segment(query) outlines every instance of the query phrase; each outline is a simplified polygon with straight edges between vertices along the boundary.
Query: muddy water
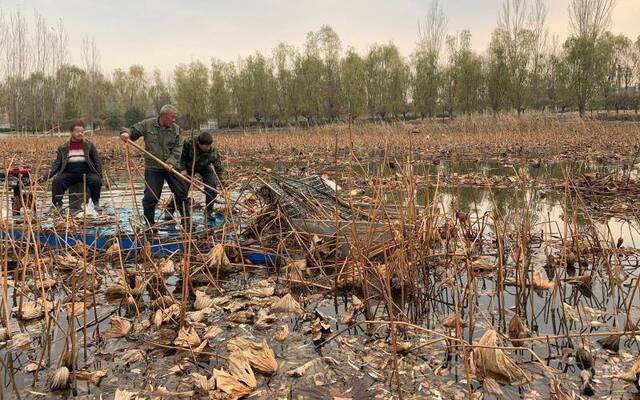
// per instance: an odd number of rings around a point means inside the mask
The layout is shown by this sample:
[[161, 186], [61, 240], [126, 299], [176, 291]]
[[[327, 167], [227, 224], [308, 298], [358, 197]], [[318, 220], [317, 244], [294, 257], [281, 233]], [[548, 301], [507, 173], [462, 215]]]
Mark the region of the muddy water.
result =
[[[217, 324], [225, 328], [211, 351], [224, 353], [224, 343], [231, 337], [247, 334], [270, 339], [279, 325], [287, 324], [292, 334], [286, 343], [280, 345], [270, 340], [283, 373], [259, 382], [262, 393], [258, 398], [274, 398], [283, 386], [288, 388], [288, 397], [322, 398], [351, 394], [354, 399], [376, 394], [384, 398], [391, 397], [390, 364], [378, 363], [378, 343], [388, 338], [388, 331], [375, 326], [358, 325], [351, 328], [337, 322], [349, 303], [350, 295], [343, 293], [336, 297], [302, 290], [305, 310], [312, 314], [317, 313], [330, 322], [333, 332], [345, 331], [339, 338], [317, 349], [304, 332], [311, 322], [303, 318], [284, 318], [265, 331], [256, 331], [249, 325], [237, 325], [225, 321], [225, 312], [216, 313], [209, 318], [208, 324]], [[78, 334], [78, 365], [91, 370], [106, 368], [110, 371], [99, 388], [80, 381], [74, 390], [52, 394], [58, 397], [112, 395], [116, 388], [149, 389], [149, 384], [165, 386], [176, 391], [187, 373], [172, 374], [169, 369], [180, 363], [189, 372], [210, 372], [212, 367], [225, 364], [217, 356], [206, 362], [196, 362], [175, 351], [151, 350], [146, 344], [157, 339], [153, 334], [141, 333], [127, 339], [97, 340], [94, 308], [74, 321], [75, 329], [87, 322], [87, 349], [85, 357], [83, 333]], [[533, 232], [541, 232], [539, 243], [533, 246], [532, 262], [536, 268], [544, 265], [547, 253], [557, 254], [558, 248], [552, 245], [573, 229], [586, 230], [592, 225], [588, 216], [578, 212], [575, 225], [564, 226], [573, 209], [565, 207], [565, 194], [546, 188], [529, 188], [525, 194], [514, 188], [496, 189], [460, 187], [438, 189], [438, 203], [444, 213], [469, 212], [472, 227], [481, 225], [482, 217], [496, 208], [510, 224], [519, 224], [525, 203], [530, 209], [528, 218]], [[609, 290], [606, 276], [597, 277], [589, 296], [571, 285], [563, 285], [559, 296], [547, 291], [528, 291], [521, 314], [534, 335], [549, 336], [623, 329], [625, 320], [623, 298], [638, 280], [638, 258], [632, 254], [620, 256], [620, 263], [628, 275], [620, 290]], [[450, 398], [466, 389], [464, 368], [458, 351], [452, 353], [440, 343], [429, 347], [418, 355], [403, 356], [406, 371], [403, 377], [407, 389], [419, 398]], [[4, 394], [11, 395], [14, 383], [25, 398], [45, 398], [53, 396], [47, 391], [46, 376], [54, 368], [47, 368], [34, 386], [34, 374], [21, 372], [27, 364], [37, 360], [44, 345], [43, 321], [25, 324], [12, 320], [19, 331], [32, 333], [33, 341], [27, 348], [10, 351], [0, 348], [0, 356], [13, 373], [3, 367], [2, 380]], [[499, 306], [494, 277], [476, 276], [476, 296], [472, 311], [462, 301], [461, 316], [466, 322], [472, 314], [474, 322], [471, 338], [467, 327], [463, 337], [476, 342], [488, 326], [505, 328], [516, 309], [516, 289], [512, 286], [505, 287], [504, 304]], [[419, 310], [410, 297], [394, 293], [397, 302], [408, 316], [419, 318], [421, 326], [439, 328], [442, 318], [454, 312], [454, 293], [439, 281], [440, 276], [430, 270], [425, 273], [419, 295], [428, 299]], [[638, 342], [623, 337], [620, 354], [614, 355], [605, 352], [595, 343], [597, 364], [596, 395], [627, 399], [634, 391], [612, 377], [628, 366], [639, 351]], [[580, 345], [580, 339], [553, 338], [544, 343], [536, 343], [534, 351], [552, 367], [563, 373], [565, 387], [578, 391], [579, 381], [571, 348]], [[603, 240], [610, 242], [623, 238], [623, 247], [636, 248], [640, 245], [640, 227], [634, 218], [629, 219], [592, 216], [595, 228]], [[470, 163], [428, 165], [415, 174], [445, 175], [479, 173], [490, 175], [514, 176], [516, 168], [502, 163]], [[586, 163], [581, 165], [570, 164], [527, 168], [531, 176], [546, 179], [563, 179], [565, 171], [612, 173], [623, 168]], [[133, 197], [125, 186], [105, 192], [105, 205], [125, 224], [134, 225]], [[52, 344], [45, 357], [54, 367], [64, 349], [65, 333], [69, 328], [66, 312], [61, 311], [48, 339]], [[249, 287], [272, 272], [261, 269], [248, 274], [224, 276], [220, 286], [229, 294]], [[103, 333], [109, 326], [109, 316], [113, 313], [133, 317], [99, 292], [97, 296], [97, 328]], [[534, 384], [521, 390], [505, 387], [506, 398], [549, 398], [546, 380], [538, 378]], [[296, 379], [284, 376], [284, 372], [319, 357], [332, 357], [337, 365], [314, 365], [306, 377]], [[147, 361], [125, 366], [117, 359], [125, 350], [142, 347], [149, 351]], [[494, 234], [488, 226], [482, 238], [483, 247], [481, 254], [495, 260]], [[593, 259], [586, 258], [586, 263], [572, 272], [565, 267], [560, 270], [560, 280], [585, 273], [593, 267]], [[436, 196], [435, 188], [417, 187], [416, 204], [423, 206]], [[112, 265], [100, 263], [103, 288], [115, 280], [117, 275]], [[373, 298], [369, 319], [385, 319], [387, 314], [379, 299]], [[540, 370], [526, 353], [515, 355], [527, 371], [540, 376]], [[70, 296], [72, 284], [67, 277], [53, 295], [53, 299], [60, 300]], [[595, 320], [603, 325], [594, 328], [582, 310], [584, 305], [604, 312]], [[403, 192], [389, 190], [386, 200], [391, 207], [404, 204], [405, 198]], [[584, 321], [568, 321], [562, 306], [562, 301], [577, 309]], [[177, 274], [166, 279], [170, 290], [179, 297], [181, 281]], [[401, 331], [400, 338], [418, 345], [427, 340]], [[380, 164], [372, 163], [360, 172], [373, 175], [380, 173]], [[640, 302], [636, 294], [631, 305], [633, 320], [637, 321]], [[294, 164], [273, 164], [274, 173], [298, 167]], [[142, 186], [136, 185], [137, 201], [140, 205]], [[317, 385], [317, 379], [334, 383], [330, 385]], [[460, 283], [465, 286], [468, 277], [460, 276]], [[150, 317], [150, 310], [144, 310], [142, 319]], [[392, 168], [383, 167], [384, 173], [393, 174]], [[479, 384], [474, 381], [474, 390], [480, 390]], [[389, 347], [379, 350], [388, 355]], [[278, 291], [284, 290], [284, 285], [277, 285]]]
[[[470, 174], [504, 176], [514, 176], [520, 168], [525, 168], [530, 177], [544, 179], [564, 179], [566, 172], [574, 176], [578, 176], [583, 173], [594, 173], [607, 174], [619, 172], [627, 172], [629, 168], [628, 164], [615, 165], [590, 161], [564, 161], [542, 162], [536, 160], [532, 161], [472, 160], [467, 159], [451, 160], [424, 160], [416, 158], [411, 161], [413, 174], [417, 176], [453, 176]], [[305, 160], [279, 159], [276, 155], [275, 159], [261, 162], [259, 169], [282, 174], [309, 173], [331, 173], [334, 169], [334, 160], [321, 160], [322, 164], [316, 165], [315, 160]], [[359, 176], [380, 176], [385, 177], [393, 175], [401, 168], [406, 165], [406, 160], [390, 159], [385, 163], [380, 161], [378, 156], [371, 160], [363, 159], [350, 161], [349, 165], [352, 171]], [[239, 163], [238, 168], [251, 171], [256, 169], [255, 164]], [[339, 174], [346, 171], [345, 167], [346, 161], [342, 158], [339, 163]], [[637, 176], [638, 171], [634, 166], [631, 176]]]

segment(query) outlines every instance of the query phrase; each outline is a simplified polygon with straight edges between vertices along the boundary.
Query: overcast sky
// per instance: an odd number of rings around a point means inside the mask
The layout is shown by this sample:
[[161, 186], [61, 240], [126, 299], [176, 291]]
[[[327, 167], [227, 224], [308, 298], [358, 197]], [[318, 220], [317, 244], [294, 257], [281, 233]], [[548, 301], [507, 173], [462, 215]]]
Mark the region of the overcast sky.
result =
[[[407, 57], [412, 52], [416, 42], [418, 20], [425, 17], [430, 0], [238, 0], [232, 1], [200, 0], [0, 0], [0, 6], [5, 12], [19, 7], [29, 16], [37, 9], [51, 25], [61, 18], [69, 33], [72, 62], [79, 62], [80, 44], [83, 37], [89, 35], [94, 37], [101, 55], [102, 65], [105, 71], [140, 63], [147, 69], [159, 68], [165, 72], [171, 71], [176, 64], [199, 60], [207, 62], [213, 57], [231, 61], [259, 50], [267, 54], [281, 40], [297, 46], [303, 45], [307, 31], [316, 30], [323, 24], [329, 24], [339, 34], [345, 48], [351, 45], [363, 54], [371, 44], [393, 41]], [[463, 29], [471, 30], [473, 46], [479, 51], [485, 51], [503, 0], [443, 0], [443, 7], [448, 20], [448, 32], [454, 33]], [[635, 40], [640, 34], [640, 0], [619, 0], [613, 17], [612, 32], [624, 33]], [[568, 35], [568, 0], [549, 0], [548, 28], [551, 34], [563, 39]]]

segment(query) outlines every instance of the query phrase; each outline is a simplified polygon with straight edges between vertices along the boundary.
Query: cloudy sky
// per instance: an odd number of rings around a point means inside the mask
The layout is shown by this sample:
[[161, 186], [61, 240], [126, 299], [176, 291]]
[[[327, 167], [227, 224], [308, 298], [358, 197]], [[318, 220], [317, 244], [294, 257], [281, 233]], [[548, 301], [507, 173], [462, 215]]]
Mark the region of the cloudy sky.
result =
[[[103, 69], [108, 70], [140, 63], [148, 69], [158, 68], [168, 73], [176, 64], [199, 60], [207, 61], [213, 57], [231, 61], [256, 51], [269, 52], [279, 42], [284, 41], [297, 46], [301, 46], [308, 31], [316, 30], [323, 24], [330, 24], [339, 35], [345, 47], [352, 46], [362, 53], [374, 43], [394, 42], [406, 56], [412, 52], [416, 41], [418, 21], [426, 15], [431, 0], [238, 0], [232, 1], [201, 0], [0, 0], [0, 8], [6, 12], [18, 8], [31, 16], [36, 9], [53, 25], [60, 18], [69, 32], [72, 61], [78, 62], [81, 39], [87, 35], [94, 36], [101, 55]], [[490, 39], [491, 32], [495, 27], [502, 0], [446, 0], [441, 2], [448, 19], [448, 32], [471, 29], [473, 46], [479, 51], [484, 51]], [[640, 0], [618, 0], [613, 19], [612, 32], [625, 34], [634, 39], [640, 35]], [[568, 35], [568, 0], [549, 0], [548, 28], [551, 34], [563, 39]]]

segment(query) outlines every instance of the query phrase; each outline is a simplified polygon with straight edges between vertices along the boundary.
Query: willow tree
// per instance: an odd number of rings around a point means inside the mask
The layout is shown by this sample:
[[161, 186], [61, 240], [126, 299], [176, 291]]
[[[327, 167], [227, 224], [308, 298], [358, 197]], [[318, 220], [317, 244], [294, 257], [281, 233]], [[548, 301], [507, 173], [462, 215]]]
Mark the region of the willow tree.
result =
[[364, 59], [353, 49], [349, 49], [346, 55], [341, 61], [341, 76], [343, 103], [345, 110], [351, 118], [356, 118], [364, 114], [366, 110], [367, 100], [366, 73]]
[[231, 80], [233, 76], [234, 65], [230, 63], [226, 63], [217, 59], [213, 59], [211, 65], [209, 95], [209, 104], [211, 111], [211, 113], [216, 119], [220, 125], [224, 116], [228, 115], [231, 110]]
[[368, 101], [368, 106], [370, 115], [383, 118], [389, 115], [397, 116], [407, 111], [407, 94], [409, 87], [409, 70], [398, 49], [394, 44], [388, 44], [386, 45], [376, 45], [371, 48], [367, 56], [365, 64]]
[[419, 25], [419, 36], [416, 51], [413, 56], [414, 75], [413, 84], [413, 101], [415, 110], [423, 116], [432, 117], [436, 113], [438, 102], [438, 91], [442, 77], [439, 67], [440, 55], [446, 30], [446, 18], [438, 0], [433, 0], [425, 21]]
[[193, 62], [187, 66], [183, 64], [177, 66], [174, 72], [175, 95], [179, 112], [187, 122], [189, 128], [199, 128], [200, 123], [206, 120], [208, 116], [209, 104], [209, 71], [206, 65], [201, 62]]
[[593, 100], [602, 81], [606, 78], [606, 61], [607, 53], [606, 42], [601, 39], [611, 23], [611, 16], [615, 6], [616, 0], [571, 0], [569, 7], [571, 34], [564, 45], [566, 56], [566, 66], [568, 87], [570, 92], [575, 98], [579, 113], [583, 117], [587, 107]]

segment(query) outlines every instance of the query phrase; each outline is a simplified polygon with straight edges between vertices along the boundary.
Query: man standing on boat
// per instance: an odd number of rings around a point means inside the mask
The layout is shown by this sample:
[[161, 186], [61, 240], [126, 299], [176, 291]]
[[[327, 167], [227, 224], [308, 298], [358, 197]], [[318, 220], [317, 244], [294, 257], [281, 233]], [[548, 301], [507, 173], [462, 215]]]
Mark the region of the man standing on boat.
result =
[[52, 202], [55, 210], [60, 212], [65, 191], [75, 184], [85, 184], [96, 211], [101, 212], [100, 201], [102, 178], [102, 163], [95, 145], [84, 138], [84, 123], [79, 121], [72, 124], [70, 128], [71, 139], [59, 146], [57, 150], [56, 157], [47, 174], [42, 176], [41, 181], [45, 181], [53, 177], [52, 184]]
[[174, 203], [187, 223], [190, 211], [187, 199], [187, 188], [181, 180], [175, 173], [179, 168], [183, 142], [180, 136], [180, 127], [175, 123], [177, 116], [177, 110], [174, 106], [167, 104], [162, 107], [158, 117], [149, 118], [135, 124], [131, 128], [122, 130], [120, 137], [125, 143], [129, 140], [136, 141], [140, 136], [144, 138], [146, 151], [164, 163], [159, 163], [148, 154], [145, 154], [145, 181], [146, 185], [142, 202], [144, 216], [149, 227], [155, 225], [155, 209], [161, 195], [163, 185], [166, 180], [173, 195]]
[[[217, 196], [217, 188], [219, 188], [224, 178], [224, 170], [220, 154], [213, 144], [213, 136], [208, 132], [202, 132], [197, 136], [195, 140], [189, 139], [184, 141], [179, 169], [186, 177], [193, 177], [198, 173], [205, 185], [205, 193], [206, 215], [207, 219], [214, 219], [215, 214], [213, 210], [214, 202]], [[165, 219], [169, 220], [172, 219], [175, 208], [172, 198], [168, 204], [165, 214]]]

